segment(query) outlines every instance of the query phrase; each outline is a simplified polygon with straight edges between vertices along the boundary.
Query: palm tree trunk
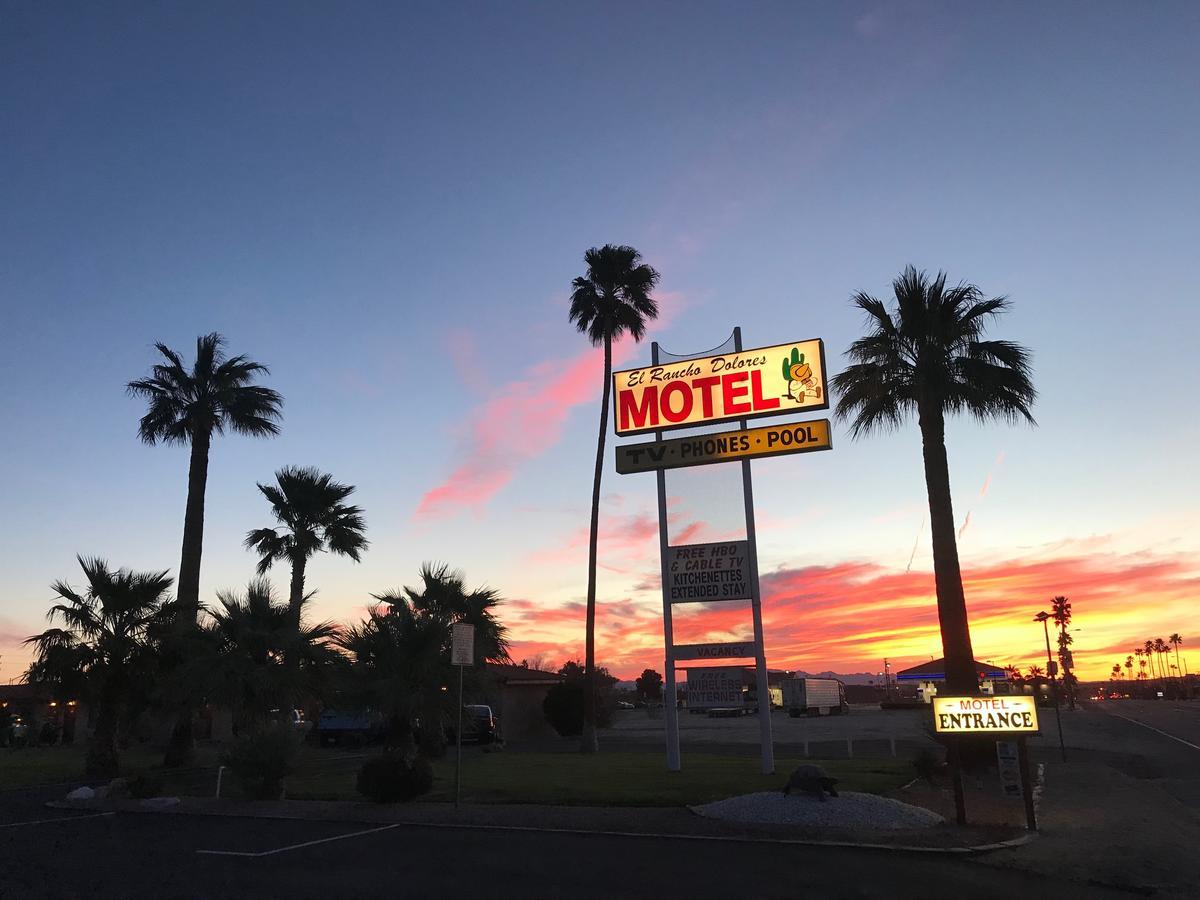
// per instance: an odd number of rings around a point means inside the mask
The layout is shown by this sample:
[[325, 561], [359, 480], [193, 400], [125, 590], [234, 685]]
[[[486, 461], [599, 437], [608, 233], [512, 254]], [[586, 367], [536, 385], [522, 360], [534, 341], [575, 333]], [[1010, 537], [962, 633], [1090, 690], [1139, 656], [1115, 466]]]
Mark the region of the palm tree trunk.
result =
[[609, 323], [605, 322], [603, 393], [592, 496], [589, 544], [589, 559], [585, 638], [584, 720], [581, 737], [581, 752], [594, 753], [598, 751], [595, 674], [595, 627], [598, 538], [598, 522], [603, 460], [611, 386], [612, 351]]
[[295, 640], [300, 631], [301, 615], [304, 598], [305, 575], [307, 558], [300, 556], [292, 560], [292, 567], [289, 596], [289, 617], [292, 633], [289, 637], [289, 645], [285, 653], [285, 661], [288, 666], [294, 668], [297, 664]]
[[[201, 429], [193, 436], [189, 465], [188, 488], [177, 592], [179, 622], [195, 626], [199, 611], [199, 590], [204, 524], [204, 508], [211, 434], [208, 429]], [[195, 706], [190, 699], [184, 698], [176, 711], [176, 719], [164, 758], [164, 765], [170, 767], [186, 766], [194, 757], [193, 721]]]
[[944, 418], [941, 409], [922, 404], [919, 421], [922, 434], [924, 467], [928, 498], [939, 622], [943, 647], [946, 684], [948, 693], [974, 695], [980, 691], [975, 668], [956, 542], [955, 528], [944, 434]]
[[116, 742], [119, 710], [115, 687], [107, 684], [101, 692], [98, 703], [96, 726], [89, 740], [85, 761], [85, 776], [92, 778], [103, 778], [110, 779], [117, 776], [119, 769], [119, 762]]

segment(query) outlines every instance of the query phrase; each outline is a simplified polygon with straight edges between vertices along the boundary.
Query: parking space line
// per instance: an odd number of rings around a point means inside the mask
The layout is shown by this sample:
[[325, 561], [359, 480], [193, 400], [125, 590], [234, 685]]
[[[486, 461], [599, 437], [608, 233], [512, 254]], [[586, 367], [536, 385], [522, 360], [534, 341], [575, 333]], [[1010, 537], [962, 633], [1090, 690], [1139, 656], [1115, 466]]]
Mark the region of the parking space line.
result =
[[100, 817], [115, 816], [116, 812], [104, 812], [100, 813], [76, 816], [65, 816], [13, 823], [8, 823], [0, 824], [0, 828], [10, 828], [43, 824], [66, 821], [75, 821]]
[[196, 854], [255, 858], [264, 857], [340, 840], [381, 832], [399, 827], [398, 823], [385, 826], [304, 842], [270, 850], [257, 852], [196, 849]]
[[1200, 746], [1136, 719], [1119, 714], [1115, 712], [1109, 712], [1108, 714], [1148, 729], [1169, 738], [1193, 749], [1200, 751]]

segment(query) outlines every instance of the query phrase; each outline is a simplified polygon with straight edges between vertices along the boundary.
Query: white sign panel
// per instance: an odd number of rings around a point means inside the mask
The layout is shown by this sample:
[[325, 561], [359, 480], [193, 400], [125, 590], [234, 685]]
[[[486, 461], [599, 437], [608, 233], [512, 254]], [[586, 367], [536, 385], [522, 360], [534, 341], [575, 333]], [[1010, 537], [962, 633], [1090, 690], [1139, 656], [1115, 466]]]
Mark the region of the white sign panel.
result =
[[744, 540], [714, 543], [672, 546], [667, 548], [667, 570], [669, 582], [669, 598], [672, 603], [752, 599], [752, 590], [749, 562], [748, 542]]
[[453, 625], [451, 658], [452, 664], [462, 666], [471, 666], [474, 662], [474, 625], [459, 623]]
[[754, 658], [756, 654], [753, 639], [740, 642], [730, 643], [712, 643], [685, 645], [676, 645], [673, 649], [673, 658], [678, 661], [694, 660]]
[[691, 709], [699, 709], [723, 707], [741, 707], [743, 703], [743, 670], [739, 667], [687, 669], [687, 706]]

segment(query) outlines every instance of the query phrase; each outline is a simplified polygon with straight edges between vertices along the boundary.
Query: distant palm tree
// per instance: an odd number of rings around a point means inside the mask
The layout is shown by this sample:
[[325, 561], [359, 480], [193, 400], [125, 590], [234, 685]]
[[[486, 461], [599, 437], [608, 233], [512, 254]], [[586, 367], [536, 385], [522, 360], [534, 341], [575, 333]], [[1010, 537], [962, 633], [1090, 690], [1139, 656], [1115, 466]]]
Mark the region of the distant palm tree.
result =
[[1133, 660], [1133, 656], [1127, 656], [1124, 665], [1127, 671], [1127, 679], [1132, 680]]
[[[271, 710], [292, 710], [309, 698], [320, 696], [340, 658], [334, 642], [339, 630], [329, 622], [295, 628], [289, 604], [276, 603], [271, 584], [264, 579], [251, 580], [244, 595], [229, 591], [219, 593], [219, 606], [210, 613], [210, 620], [205, 629], [212, 652], [197, 659], [195, 677], [204, 682], [213, 698], [232, 710], [239, 732], [254, 731], [267, 724]], [[284, 664], [288, 656], [298, 661], [294, 667]]]
[[1070, 646], [1073, 642], [1073, 636], [1066, 630], [1072, 619], [1072, 604], [1066, 596], [1055, 596], [1051, 602], [1052, 618], [1059, 630], [1057, 640], [1059, 651], [1059, 657], [1063, 670], [1062, 680], [1067, 692], [1069, 708], [1074, 710], [1076, 706], [1075, 699], [1074, 678], [1068, 661], [1071, 657]]
[[166, 595], [173, 581], [165, 571], [140, 573], [122, 569], [114, 571], [100, 558], [77, 557], [89, 585], [82, 593], [61, 580], [51, 586], [60, 601], [50, 608], [48, 620], [62, 622], [63, 628], [51, 628], [24, 641], [34, 646], [35, 656], [26, 674], [28, 682], [83, 687], [89, 700], [95, 703], [96, 717], [86, 756], [86, 774], [90, 777], [111, 778], [119, 772], [118, 727], [131, 695], [138, 689], [138, 682], [152, 679], [153, 653], [151, 634], [172, 611]]
[[596, 582], [599, 503], [611, 384], [613, 342], [627, 333], [637, 342], [644, 336], [646, 324], [658, 316], [657, 305], [651, 294], [659, 279], [658, 271], [642, 262], [638, 251], [628, 246], [605, 245], [587, 250], [584, 258], [588, 268], [586, 274], [573, 279], [569, 318], [580, 332], [585, 332], [593, 345], [604, 347], [604, 366], [601, 409], [591, 506], [585, 636], [585, 704], [581, 748], [585, 752], [596, 752], [598, 748], [596, 727], [595, 638]]
[[1005, 298], [986, 299], [977, 286], [965, 284], [947, 288], [944, 272], [931, 280], [910, 265], [892, 286], [897, 307], [891, 313], [882, 301], [860, 292], [851, 301], [867, 314], [869, 333], [853, 343], [846, 354], [853, 363], [831, 381], [839, 396], [837, 417], [852, 420], [852, 436], [899, 427], [906, 417], [915, 412], [921, 430], [931, 529], [937, 599], [948, 692], [974, 694], [979, 691], [958, 556], [945, 441], [945, 416], [965, 411], [979, 420], [1034, 421], [1030, 409], [1035, 399], [1027, 351], [1013, 342], [983, 339], [987, 323], [1009, 308]]
[[228, 431], [258, 437], [276, 436], [283, 398], [277, 391], [251, 383], [257, 376], [269, 373], [267, 367], [240, 355], [228, 359], [223, 350], [225, 342], [221, 334], [213, 333], [198, 338], [193, 366], [189, 371], [178, 353], [160, 342], [154, 345], [167, 362], [152, 366], [151, 376], [128, 383], [129, 393], [147, 400], [150, 408], [140, 421], [139, 436], [144, 443], [189, 443], [191, 449], [187, 498], [178, 587], [178, 607], [182, 615], [190, 615], [194, 621], [199, 611], [199, 582], [203, 540], [204, 506], [211, 436]]
[[1150, 662], [1151, 674], [1151, 678], [1158, 678], [1155, 662], [1154, 652], [1155, 646], [1153, 640], [1146, 640], [1143, 645], [1143, 653]]
[[1028, 672], [1028, 679], [1033, 680], [1042, 677], [1044, 673], [1042, 668], [1038, 664], [1029, 665]]
[[1113, 665], [1111, 678], [1115, 680], [1121, 677], [1121, 666], [1119, 663]]
[[1182, 678], [1182, 668], [1180, 667], [1179, 648], [1183, 642], [1183, 639], [1179, 633], [1173, 633], [1169, 636], [1168, 641], [1174, 648], [1176, 660], [1175, 668], [1178, 676]]
[[1166, 683], [1169, 678], [1169, 665], [1167, 657], [1170, 652], [1170, 646], [1166, 641], [1161, 638], [1154, 639], [1154, 652], [1158, 655], [1165, 691]]
[[1023, 676], [1019, 667], [1015, 665], [1005, 665], [1004, 669], [1010, 680], [1017, 682], [1023, 680]]
[[428, 756], [438, 756], [445, 750], [444, 727], [448, 713], [449, 683], [455, 675], [450, 656], [453, 626], [459, 622], [475, 626], [475, 665], [469, 672], [478, 681], [485, 662], [508, 661], [507, 629], [495, 615], [501, 599], [495, 590], [485, 587], [467, 591], [463, 574], [443, 565], [425, 563], [420, 570], [421, 586], [373, 595], [378, 604], [369, 610], [366, 621], [347, 630], [338, 642], [350, 658], [356, 691], [363, 702], [386, 713], [392, 743], [405, 742], [419, 724], [421, 749]]
[[291, 568], [289, 607], [292, 629], [299, 629], [301, 607], [305, 596], [305, 573], [308, 560], [317, 553], [326, 551], [358, 561], [368, 542], [365, 537], [365, 523], [360, 508], [343, 503], [355, 490], [355, 486], [338, 483], [329, 475], [312, 468], [285, 467], [276, 472], [276, 485], [258, 484], [258, 488], [271, 504], [273, 514], [284, 528], [261, 528], [249, 531], [244, 545], [260, 555], [257, 573], [263, 576], [277, 560], [287, 562]]

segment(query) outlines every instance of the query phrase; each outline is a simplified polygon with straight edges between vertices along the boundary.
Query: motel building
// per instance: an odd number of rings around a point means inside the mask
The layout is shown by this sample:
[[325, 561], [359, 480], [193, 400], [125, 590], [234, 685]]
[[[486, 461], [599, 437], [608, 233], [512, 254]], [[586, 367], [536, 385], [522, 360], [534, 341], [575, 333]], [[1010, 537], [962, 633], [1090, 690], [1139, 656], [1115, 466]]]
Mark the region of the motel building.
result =
[[[916, 687], [917, 697], [928, 704], [945, 686], [944, 659], [938, 659], [897, 672], [895, 678], [898, 683]], [[1011, 685], [1003, 668], [992, 664], [975, 661], [974, 665], [979, 677], [980, 691], [988, 696], [1009, 694]]]

